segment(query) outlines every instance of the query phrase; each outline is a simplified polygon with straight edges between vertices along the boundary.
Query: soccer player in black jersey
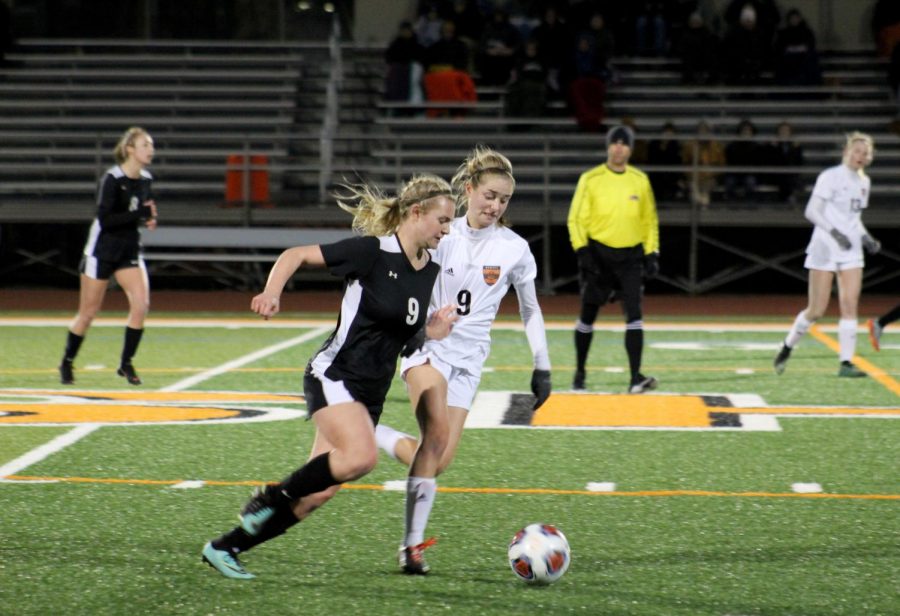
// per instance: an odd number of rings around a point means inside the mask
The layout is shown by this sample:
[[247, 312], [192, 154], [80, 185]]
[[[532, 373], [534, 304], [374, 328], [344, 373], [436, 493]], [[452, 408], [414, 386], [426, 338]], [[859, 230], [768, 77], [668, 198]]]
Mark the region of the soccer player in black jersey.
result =
[[145, 168], [153, 161], [154, 142], [147, 131], [139, 127], [130, 127], [120, 138], [114, 150], [116, 164], [106, 172], [99, 182], [96, 217], [91, 225], [80, 265], [80, 293], [78, 313], [69, 328], [63, 357], [59, 369], [61, 384], [74, 384], [73, 363], [90, 325], [100, 309], [108, 287], [110, 277], [114, 277], [126, 294], [129, 304], [129, 311], [122, 352], [117, 373], [134, 386], [142, 383], [131, 363], [143, 334], [144, 322], [149, 309], [149, 283], [146, 269], [141, 253], [139, 227], [155, 230], [157, 223], [157, 208], [151, 192], [152, 176]]
[[455, 201], [449, 183], [435, 176], [425, 175], [412, 178], [395, 198], [386, 198], [368, 186], [351, 187], [355, 206], [342, 199], [340, 205], [354, 214], [354, 228], [364, 235], [325, 245], [300, 246], [286, 250], [273, 266], [264, 291], [252, 299], [251, 309], [267, 319], [279, 312], [281, 291], [300, 266], [325, 266], [335, 275], [344, 278], [346, 285], [337, 326], [307, 366], [303, 384], [307, 408], [316, 426], [316, 435], [309, 461], [282, 481], [259, 490], [241, 510], [241, 525], [204, 545], [202, 559], [228, 578], [249, 579], [253, 577], [239, 562], [237, 554], [282, 534], [299, 521], [295, 509], [303, 496], [320, 493], [322, 504], [339, 489], [341, 483], [361, 478], [375, 467], [378, 455], [374, 432], [403, 347], [425, 327], [428, 338], [445, 338], [455, 320], [456, 305], [441, 308], [425, 324], [431, 292], [441, 267], [431, 257], [453, 218]]

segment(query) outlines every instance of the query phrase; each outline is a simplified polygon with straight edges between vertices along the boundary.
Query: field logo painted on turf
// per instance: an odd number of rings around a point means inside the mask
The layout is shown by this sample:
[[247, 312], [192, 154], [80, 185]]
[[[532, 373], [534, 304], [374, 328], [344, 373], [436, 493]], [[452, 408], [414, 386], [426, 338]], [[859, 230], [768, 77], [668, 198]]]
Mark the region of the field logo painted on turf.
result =
[[236, 392], [157, 392], [106, 391], [2, 390], [0, 394], [0, 425], [25, 425], [32, 426], [89, 424], [153, 424], [220, 423], [274, 421], [306, 417], [305, 411], [279, 405], [286, 404], [294, 406], [305, 403], [304, 398], [296, 395]]
[[639, 395], [592, 393], [554, 393], [538, 411], [533, 410], [534, 396], [512, 392], [478, 392], [466, 423], [466, 428], [504, 428], [670, 430], [761, 431], [779, 431], [777, 416], [819, 417], [867, 417], [900, 418], [900, 408], [871, 408], [812, 406], [769, 406], [760, 396], [753, 394], [645, 394]]

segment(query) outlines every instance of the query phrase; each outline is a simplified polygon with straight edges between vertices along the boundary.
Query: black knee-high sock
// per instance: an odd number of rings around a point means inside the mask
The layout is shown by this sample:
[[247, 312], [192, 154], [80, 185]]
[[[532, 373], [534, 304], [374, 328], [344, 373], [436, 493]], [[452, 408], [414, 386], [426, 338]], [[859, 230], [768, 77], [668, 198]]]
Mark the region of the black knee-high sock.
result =
[[884, 327], [891, 323], [900, 319], [900, 305], [899, 305], [879, 318], [878, 322], [881, 327]]
[[244, 552], [258, 545], [283, 534], [291, 527], [299, 522], [290, 507], [276, 509], [272, 517], [263, 524], [258, 534], [254, 536], [249, 535], [239, 525], [211, 542], [215, 549], [229, 549], [239, 552]]
[[266, 487], [267, 493], [275, 498], [275, 502], [281, 507], [307, 495], [319, 492], [339, 483], [332, 475], [329, 462], [329, 454], [326, 452], [308, 461], [305, 465], [294, 472], [280, 483]]
[[585, 332], [579, 331], [576, 329], [574, 333], [574, 337], [576, 353], [576, 370], [583, 372], [585, 369], [586, 362], [591, 344], [592, 343], [593, 331]]
[[84, 336], [80, 336], [70, 331], [67, 334], [67, 338], [65, 347], [63, 361], [73, 362], [78, 353], [81, 345], [84, 339]]
[[625, 347], [628, 357], [631, 375], [631, 379], [635, 380], [640, 372], [641, 366], [643, 343], [643, 328], [629, 329], [626, 325], [625, 340]]
[[121, 365], [125, 365], [130, 364], [134, 355], [135, 355], [143, 334], [144, 329], [137, 329], [126, 327], [125, 332], [124, 343], [121, 358]]

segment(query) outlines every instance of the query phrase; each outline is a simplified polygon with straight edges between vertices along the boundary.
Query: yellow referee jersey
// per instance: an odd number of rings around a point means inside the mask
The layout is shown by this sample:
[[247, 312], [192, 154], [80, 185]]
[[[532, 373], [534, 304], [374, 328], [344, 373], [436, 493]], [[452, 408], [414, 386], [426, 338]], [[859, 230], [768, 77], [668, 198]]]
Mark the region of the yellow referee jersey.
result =
[[571, 244], [574, 250], [585, 247], [590, 239], [614, 248], [631, 247], [642, 243], [645, 254], [659, 252], [658, 218], [654, 196], [647, 175], [638, 169], [627, 164], [624, 172], [615, 172], [604, 163], [580, 175], [567, 220]]

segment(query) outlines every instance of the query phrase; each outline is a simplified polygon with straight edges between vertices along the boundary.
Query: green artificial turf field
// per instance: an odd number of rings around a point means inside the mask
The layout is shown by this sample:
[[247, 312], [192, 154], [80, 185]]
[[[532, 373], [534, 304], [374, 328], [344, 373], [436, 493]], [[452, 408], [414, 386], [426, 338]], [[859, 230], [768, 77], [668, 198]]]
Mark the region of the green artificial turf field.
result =
[[[0, 447], [0, 564], [0, 614], [434, 614], [453, 609], [457, 614], [750, 615], [900, 614], [900, 455], [900, 336], [888, 329], [876, 354], [860, 332], [858, 364], [871, 374], [867, 379], [838, 379], [835, 333], [827, 327], [806, 338], [780, 378], [770, 365], [787, 325], [778, 321], [689, 320], [648, 324], [643, 371], [660, 379], [660, 390], [647, 396], [625, 396], [627, 376], [620, 321], [598, 322], [588, 376], [589, 393], [568, 393], [573, 367], [571, 323], [548, 322], [555, 395], [526, 423], [503, 411], [520, 394], [528, 394], [530, 351], [514, 320], [500, 323], [474, 412], [485, 426], [467, 429], [454, 464], [442, 478], [428, 533], [439, 538], [427, 555], [433, 570], [427, 577], [404, 577], [395, 562], [403, 527], [403, 492], [391, 488], [406, 470], [383, 454], [378, 467], [286, 535], [246, 553], [244, 563], [258, 578], [248, 582], [228, 581], [199, 560], [203, 542], [232, 527], [252, 484], [279, 480], [306, 459], [314, 426], [302, 418], [301, 370], [333, 325], [285, 314], [266, 324], [241, 316], [203, 320], [172, 314], [153, 316], [135, 362], [145, 385], [131, 388], [114, 372], [122, 338], [121, 316], [97, 322], [76, 361], [76, 386], [59, 386], [56, 372], [68, 318], [6, 318], [0, 324]], [[518, 529], [534, 521], [556, 524], [572, 544], [572, 565], [559, 583], [538, 589], [516, 581], [506, 561], [506, 544]], [[382, 422], [410, 432], [416, 428], [401, 381], [395, 379]]]

